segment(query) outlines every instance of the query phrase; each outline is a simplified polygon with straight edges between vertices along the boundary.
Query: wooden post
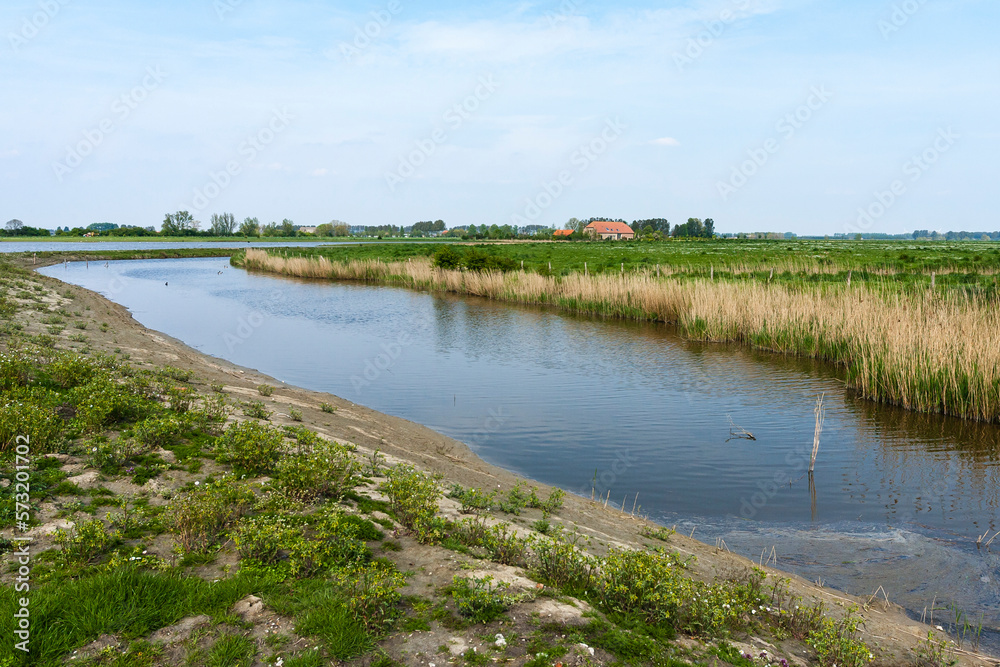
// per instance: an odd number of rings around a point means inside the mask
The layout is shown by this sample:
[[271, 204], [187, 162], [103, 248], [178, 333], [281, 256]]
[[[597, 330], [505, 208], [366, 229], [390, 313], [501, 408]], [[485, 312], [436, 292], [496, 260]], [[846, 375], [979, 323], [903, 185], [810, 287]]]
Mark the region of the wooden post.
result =
[[552, 268], [551, 261], [550, 262], [549, 260], [548, 265], [549, 272], [551, 272]]
[[714, 281], [714, 265], [710, 265], [710, 280]]
[[852, 270], [850, 270], [847, 279], [847, 285], [849, 288], [851, 284]]
[[824, 419], [824, 412], [823, 402], [824, 394], [820, 393], [814, 410], [815, 418], [814, 442], [808, 471], [810, 478], [813, 475], [815, 463], [819, 448], [820, 439], [820, 435], [822, 431]]
[[589, 275], [587, 263], [585, 260], [585, 276], [589, 276]]
[[770, 270], [769, 282], [773, 279], [773, 275], [774, 271], [773, 266]]
[[521, 263], [521, 269], [523, 272], [524, 266], [524, 261], [522, 258], [520, 265]]
[[935, 272], [932, 272], [931, 277], [931, 288], [934, 289], [935, 287]]
[[624, 273], [624, 264], [622, 261], [621, 266], [621, 274], [623, 277]]
[[660, 277], [661, 277], [661, 269], [659, 264], [657, 264], [657, 276]]

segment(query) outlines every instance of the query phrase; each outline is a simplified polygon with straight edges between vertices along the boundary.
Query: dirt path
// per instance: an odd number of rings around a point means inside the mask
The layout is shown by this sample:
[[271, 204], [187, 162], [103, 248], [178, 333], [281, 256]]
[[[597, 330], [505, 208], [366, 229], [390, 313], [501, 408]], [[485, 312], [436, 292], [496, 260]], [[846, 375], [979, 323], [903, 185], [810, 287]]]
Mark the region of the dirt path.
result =
[[[389, 457], [402, 460], [443, 476], [445, 487], [454, 482], [464, 486], [506, 490], [525, 479], [482, 461], [462, 443], [406, 420], [389, 416], [329, 394], [310, 391], [282, 383], [255, 370], [241, 367], [203, 354], [166, 335], [146, 328], [133, 319], [129, 311], [93, 292], [40, 275], [41, 280], [63, 294], [72, 293], [77, 308], [88, 308], [95, 319], [109, 324], [107, 331], [87, 330], [90, 348], [109, 352], [117, 348], [130, 355], [130, 362], [140, 367], [168, 365], [193, 371], [199, 382], [224, 384], [228, 393], [265, 401], [275, 413], [274, 423], [292, 423], [287, 415], [292, 406], [302, 412], [304, 425], [341, 441], [355, 443], [364, 453], [379, 450]], [[900, 607], [879, 600], [860, 598], [817, 585], [793, 575], [766, 567], [767, 572], [790, 579], [790, 590], [807, 604], [821, 600], [830, 610], [858, 606], [865, 619], [864, 640], [903, 661], [912, 663], [915, 644], [926, 639], [930, 627], [910, 620]], [[659, 526], [570, 493], [554, 519], [592, 537], [591, 550], [599, 555], [615, 545], [643, 546], [657, 541], [642, 536], [642, 528]], [[749, 560], [682, 535], [672, 535], [668, 547], [698, 558], [693, 570], [704, 579], [733, 574], [756, 564]], [[1000, 665], [1000, 660], [955, 649], [956, 657], [963, 665]], [[260, 397], [255, 387], [267, 383], [277, 388], [269, 398]], [[324, 402], [336, 408], [332, 414], [321, 409]], [[530, 482], [547, 494], [550, 487]], [[512, 517], [514, 522], [529, 523], [525, 517]]]

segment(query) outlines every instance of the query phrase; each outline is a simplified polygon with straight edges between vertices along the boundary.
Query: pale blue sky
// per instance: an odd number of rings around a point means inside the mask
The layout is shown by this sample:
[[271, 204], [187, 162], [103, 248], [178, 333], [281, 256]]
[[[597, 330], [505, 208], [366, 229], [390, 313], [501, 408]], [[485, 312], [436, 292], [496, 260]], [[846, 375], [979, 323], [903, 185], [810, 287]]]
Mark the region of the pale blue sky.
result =
[[[403, 0], [347, 3], [203, 0], [145, 3], [109, 1], [6, 0], [0, 8], [0, 84], [5, 92], [0, 114], [0, 218], [48, 228], [101, 221], [158, 226], [165, 213], [187, 208], [204, 222], [216, 211], [309, 225], [339, 219], [355, 224], [405, 224], [438, 217], [453, 225], [526, 221], [561, 226], [570, 217], [669, 218], [714, 217], [718, 231], [772, 230], [811, 234], [863, 231], [896, 233], [917, 229], [1000, 229], [990, 193], [997, 191], [1000, 102], [1000, 5], [994, 0], [725, 0], [616, 4], [586, 0], [479, 4]], [[367, 27], [372, 37], [355, 39]]]

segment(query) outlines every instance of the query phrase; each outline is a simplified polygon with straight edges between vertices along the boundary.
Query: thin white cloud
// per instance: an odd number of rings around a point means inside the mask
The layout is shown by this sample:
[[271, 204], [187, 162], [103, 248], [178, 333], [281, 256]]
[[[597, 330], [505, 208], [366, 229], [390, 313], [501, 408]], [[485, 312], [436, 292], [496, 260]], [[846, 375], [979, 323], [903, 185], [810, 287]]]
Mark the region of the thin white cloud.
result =
[[325, 176], [328, 172], [329, 171], [325, 168], [319, 168], [312, 171], [310, 175], [318, 177]]
[[652, 145], [674, 147], [680, 145], [680, 142], [676, 139], [672, 137], [663, 137], [652, 140], [651, 143]]

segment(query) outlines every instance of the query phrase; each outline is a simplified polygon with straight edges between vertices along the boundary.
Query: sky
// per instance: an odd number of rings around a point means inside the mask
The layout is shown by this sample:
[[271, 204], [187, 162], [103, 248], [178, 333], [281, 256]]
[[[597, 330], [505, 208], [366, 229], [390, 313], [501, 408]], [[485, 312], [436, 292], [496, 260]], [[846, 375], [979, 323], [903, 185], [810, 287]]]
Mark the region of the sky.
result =
[[213, 212], [309, 226], [340, 219], [354, 225], [405, 224], [442, 218], [448, 226], [498, 224], [563, 226], [570, 218], [713, 218], [719, 232], [768, 231], [820, 234], [1000, 229], [994, 205], [1000, 148], [1000, 53], [995, 34], [1000, 18], [997, 0], [711, 0], [680, 2], [557, 0], [530, 2], [231, 0], [113, 1], [109, 0], [3, 0], [0, 17], [0, 218], [48, 228], [104, 222], [158, 227], [167, 213], [186, 210], [206, 225]]

